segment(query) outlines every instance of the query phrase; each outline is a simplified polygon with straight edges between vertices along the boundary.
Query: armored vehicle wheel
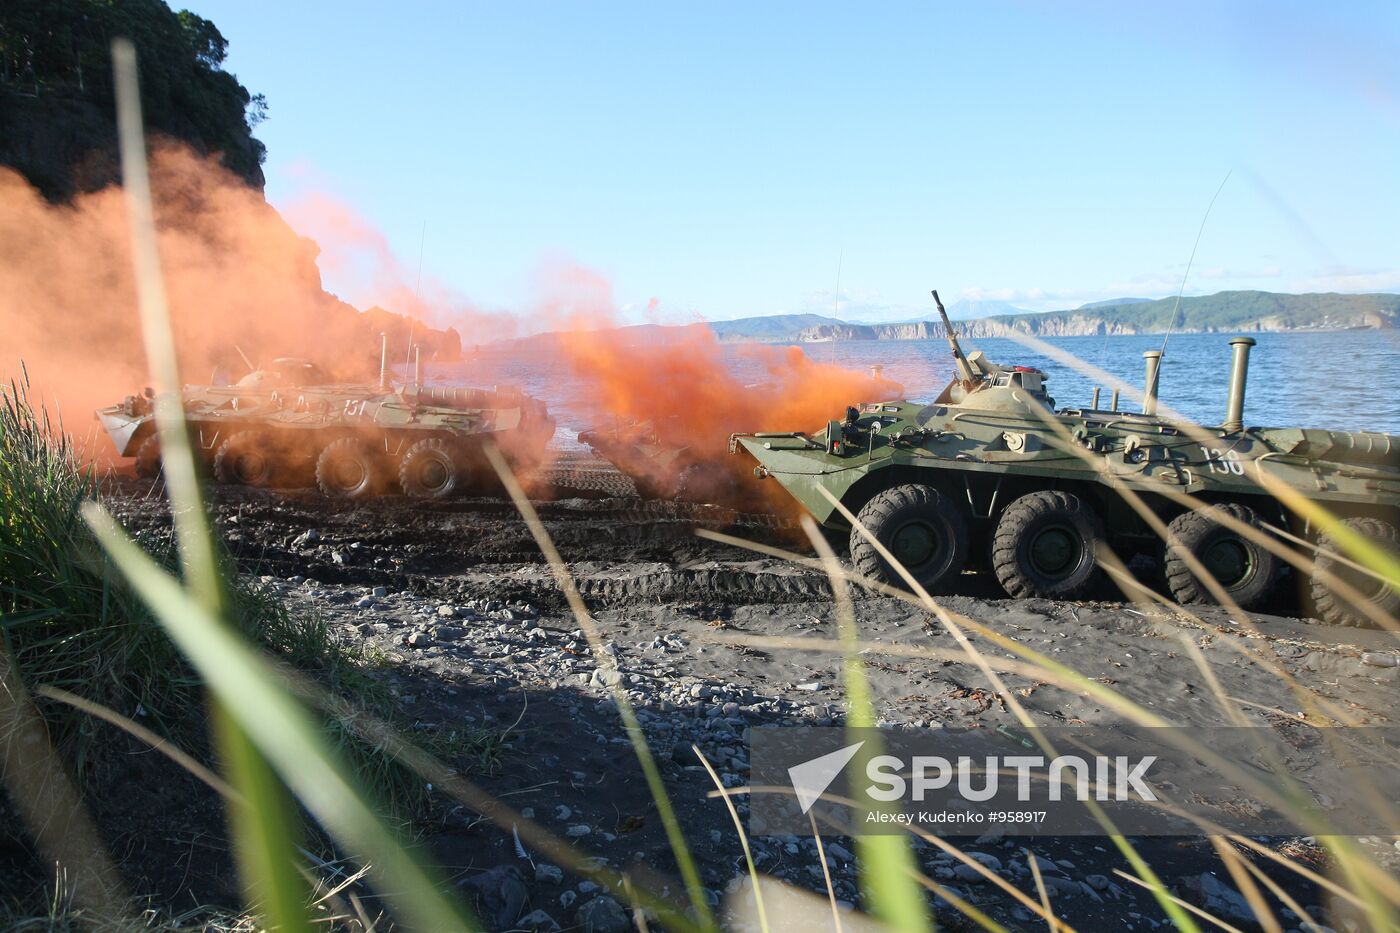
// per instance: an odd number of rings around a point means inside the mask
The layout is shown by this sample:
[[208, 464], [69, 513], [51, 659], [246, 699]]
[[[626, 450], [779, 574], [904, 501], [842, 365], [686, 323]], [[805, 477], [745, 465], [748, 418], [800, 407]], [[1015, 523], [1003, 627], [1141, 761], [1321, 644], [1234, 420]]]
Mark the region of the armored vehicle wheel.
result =
[[1278, 576], [1279, 560], [1274, 554], [1212, 518], [1212, 512], [1222, 512], [1257, 529], [1262, 527], [1256, 512], [1247, 506], [1236, 504], [1224, 504], [1205, 511], [1188, 511], [1176, 517], [1168, 526], [1170, 537], [1166, 550], [1165, 569], [1167, 584], [1173, 598], [1180, 604], [1217, 604], [1217, 599], [1186, 563], [1185, 554], [1193, 555], [1236, 603], [1243, 609], [1255, 608], [1268, 596]]
[[[1326, 623], [1362, 627], [1373, 627], [1373, 621], [1348, 601], [1335, 594], [1326, 583], [1327, 574], [1334, 575], [1355, 589], [1383, 615], [1393, 618], [1400, 617], [1400, 593], [1395, 588], [1332, 557], [1319, 554], [1316, 559], [1316, 566], [1309, 582], [1312, 600], [1317, 617]], [[1400, 533], [1390, 522], [1370, 517], [1354, 517], [1344, 520], [1344, 524], [1395, 558], [1400, 559]], [[1339, 553], [1340, 549], [1324, 535], [1317, 543], [1322, 548]]]
[[213, 471], [216, 479], [219, 483], [264, 486], [271, 484], [275, 465], [275, 457], [266, 437], [254, 431], [242, 431], [230, 435], [218, 448], [213, 463]]
[[327, 445], [318, 458], [315, 471], [317, 487], [328, 497], [349, 499], [360, 498], [372, 495], [379, 489], [382, 472], [378, 458], [358, 438], [342, 438]]
[[1090, 591], [1099, 577], [1095, 549], [1105, 538], [1102, 521], [1090, 506], [1074, 494], [1056, 490], [1044, 490], [1027, 494], [1015, 500], [1003, 512], [997, 524], [992, 543], [992, 568], [1005, 591], [1012, 597], [1036, 597], [1066, 599], [1080, 598]]
[[[957, 577], [966, 563], [968, 552], [967, 519], [959, 503], [930, 486], [910, 484], [890, 488], [874, 496], [858, 513], [859, 520], [893, 555], [925, 589], [934, 593]], [[855, 569], [861, 575], [898, 586], [903, 586], [903, 578], [854, 527], [850, 536], [850, 552]]]
[[399, 469], [399, 482], [405, 495], [422, 498], [441, 498], [451, 495], [467, 484], [469, 471], [444, 440], [437, 438], [428, 438], [413, 444], [404, 456]]
[[146, 479], [154, 479], [160, 477], [162, 472], [161, 454], [158, 436], [153, 434], [142, 442], [137, 451], [135, 461], [135, 470], [138, 477]]

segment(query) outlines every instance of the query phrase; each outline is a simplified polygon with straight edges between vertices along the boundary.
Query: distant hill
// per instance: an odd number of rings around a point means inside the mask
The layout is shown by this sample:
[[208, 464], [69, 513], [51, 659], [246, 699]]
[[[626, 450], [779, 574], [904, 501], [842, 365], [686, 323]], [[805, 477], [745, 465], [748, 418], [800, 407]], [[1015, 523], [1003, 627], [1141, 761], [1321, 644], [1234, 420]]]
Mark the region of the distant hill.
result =
[[[1395, 327], [1400, 316], [1400, 295], [1322, 293], [1295, 295], [1254, 291], [1230, 291], [1208, 296], [1182, 297], [1173, 330], [1178, 333], [1303, 331]], [[973, 337], [994, 337], [1014, 331], [1042, 336], [1160, 333], [1167, 331], [1177, 299], [1125, 298], [1106, 303], [1097, 302], [1076, 309], [1037, 313], [1025, 312], [959, 320], [958, 333]], [[941, 324], [920, 319], [884, 324], [850, 322], [815, 314], [792, 314], [729, 320], [709, 325], [722, 342], [800, 342], [833, 340], [920, 339], [942, 336]]]
[[[1353, 295], [1332, 293], [1295, 295], [1250, 291], [1181, 298], [1174, 333], [1201, 333], [1300, 332], [1349, 329], [1390, 329], [1400, 324], [1400, 294]], [[614, 328], [615, 340], [641, 345], [678, 338], [685, 330], [708, 327], [722, 343], [792, 343], [942, 339], [945, 333], [940, 321], [917, 320], [875, 324], [845, 321], [817, 314], [789, 314], [677, 325], [642, 324]], [[1043, 313], [1025, 312], [957, 322], [959, 336], [982, 338], [1022, 333], [1041, 337], [1164, 333], [1171, 319], [1175, 298], [1156, 300], [1128, 298], [1112, 304]], [[549, 332], [518, 339], [522, 343], [548, 344], [563, 337], [561, 333]]]
[[1086, 303], [1080, 306], [1078, 310], [1082, 310], [1123, 305], [1146, 303], [1153, 301], [1153, 299], [1141, 298], [1115, 298]]
[[713, 322], [708, 325], [721, 340], [742, 339], [759, 341], [770, 340], [787, 340], [804, 329], [825, 324], [842, 323], [833, 318], [811, 313], [740, 318], [728, 321]]
[[1319, 293], [1295, 295], [1255, 291], [1229, 291], [1207, 296], [1182, 297], [1179, 308], [1175, 298], [1145, 301], [1133, 300], [1098, 307], [1033, 314], [999, 316], [969, 323], [964, 331], [970, 336], [995, 336], [1013, 331], [1041, 336], [1163, 333], [1170, 329], [1177, 333], [1260, 332], [1394, 327], [1400, 312], [1400, 295]]

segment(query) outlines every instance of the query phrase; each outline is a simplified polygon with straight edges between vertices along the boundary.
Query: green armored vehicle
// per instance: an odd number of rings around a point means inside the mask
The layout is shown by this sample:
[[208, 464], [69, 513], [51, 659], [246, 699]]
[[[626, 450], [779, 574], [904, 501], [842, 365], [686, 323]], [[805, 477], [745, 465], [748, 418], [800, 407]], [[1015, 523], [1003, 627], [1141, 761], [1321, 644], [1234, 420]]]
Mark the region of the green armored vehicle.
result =
[[[422, 386], [416, 363], [413, 383], [393, 389], [383, 363], [378, 384], [337, 384], [307, 360], [285, 358], [250, 373], [231, 385], [186, 386], [183, 392], [185, 415], [197, 445], [217, 482], [258, 486], [299, 486], [314, 482], [327, 497], [359, 498], [397, 489], [411, 497], [440, 498], [465, 490], [491, 471], [481, 456], [481, 444], [492, 440], [518, 468], [537, 464], [555, 429], [545, 404], [515, 390]], [[135, 457], [137, 475], [152, 477], [159, 473], [160, 457], [149, 391], [95, 412], [122, 457]]]
[[[894, 401], [852, 407], [816, 434], [735, 434], [729, 447], [757, 458], [756, 476], [776, 478], [825, 528], [838, 531], [850, 527], [822, 489], [848, 508], [928, 590], [943, 591], [969, 564], [992, 570], [1009, 596], [1079, 598], [1092, 592], [1101, 572], [1095, 549], [1105, 545], [1124, 562], [1143, 551], [1161, 558], [1170, 594], [1180, 603], [1214, 603], [1217, 588], [1246, 609], [1266, 599], [1280, 575], [1281, 559], [1221, 517], [1329, 551], [1329, 543], [1264, 488], [1270, 479], [1342, 517], [1351, 529], [1400, 555], [1400, 437], [1378, 433], [1247, 427], [1242, 417], [1251, 337], [1235, 337], [1226, 418], [1220, 426], [1202, 428], [1156, 415], [1159, 351], [1148, 351], [1143, 413], [1119, 411], [1117, 402], [1100, 409], [1097, 388], [1089, 409], [1057, 408], [1046, 390], [1047, 374], [1031, 367], [996, 365], [979, 353], [964, 354], [935, 292], [956, 365], [956, 377], [931, 404]], [[1308, 584], [1316, 615], [1330, 622], [1365, 624], [1372, 615], [1400, 615], [1400, 593], [1348, 562], [1324, 555]], [[858, 573], [898, 585], [900, 577], [864, 537], [851, 530], [851, 557]], [[1369, 613], [1343, 598], [1348, 587], [1370, 602]], [[1142, 510], [1168, 528], [1167, 548]], [[1194, 509], [1181, 494], [1208, 505]], [[1198, 577], [1193, 562], [1213, 579]], [[1339, 577], [1346, 587], [1327, 585]]]

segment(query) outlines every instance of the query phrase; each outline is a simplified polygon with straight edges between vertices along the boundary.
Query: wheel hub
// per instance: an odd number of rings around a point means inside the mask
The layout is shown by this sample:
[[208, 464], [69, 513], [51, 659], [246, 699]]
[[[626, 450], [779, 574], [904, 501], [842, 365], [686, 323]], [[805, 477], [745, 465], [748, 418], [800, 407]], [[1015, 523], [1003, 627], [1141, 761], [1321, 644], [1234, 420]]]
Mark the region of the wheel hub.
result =
[[908, 569], [912, 570], [931, 562], [942, 547], [942, 538], [934, 528], [924, 522], [910, 522], [900, 527], [893, 536], [890, 549], [896, 559]]
[[261, 477], [265, 469], [266, 460], [258, 453], [249, 452], [242, 455], [235, 462], [235, 467], [234, 471], [240, 481], [246, 483], [254, 482]]
[[1214, 578], [1223, 586], [1228, 589], [1236, 587], [1244, 583], [1253, 575], [1254, 563], [1250, 549], [1241, 541], [1231, 536], [1219, 539], [1208, 546], [1202, 555], [1202, 563]]
[[420, 479], [424, 486], [430, 489], [439, 489], [445, 486], [450, 478], [450, 472], [447, 465], [437, 460], [431, 460], [423, 465], [420, 471]]
[[343, 460], [335, 466], [334, 475], [337, 485], [344, 489], [351, 489], [357, 487], [364, 479], [364, 471], [360, 464], [352, 460]]
[[1030, 540], [1028, 550], [1028, 558], [1038, 572], [1052, 579], [1064, 576], [1071, 572], [1078, 563], [1081, 548], [1078, 536], [1068, 529], [1057, 525], [1042, 530]]

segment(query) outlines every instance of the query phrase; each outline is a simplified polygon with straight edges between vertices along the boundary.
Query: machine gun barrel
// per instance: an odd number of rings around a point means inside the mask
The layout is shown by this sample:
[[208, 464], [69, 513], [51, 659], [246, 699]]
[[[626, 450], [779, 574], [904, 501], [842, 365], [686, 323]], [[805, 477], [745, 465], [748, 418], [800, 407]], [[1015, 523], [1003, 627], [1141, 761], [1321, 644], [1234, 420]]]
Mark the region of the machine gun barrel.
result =
[[961, 379], [966, 383], [971, 383], [976, 381], [975, 375], [960, 346], [949, 318], [936, 289], [933, 289], [932, 296], [943, 323], [945, 330]]

